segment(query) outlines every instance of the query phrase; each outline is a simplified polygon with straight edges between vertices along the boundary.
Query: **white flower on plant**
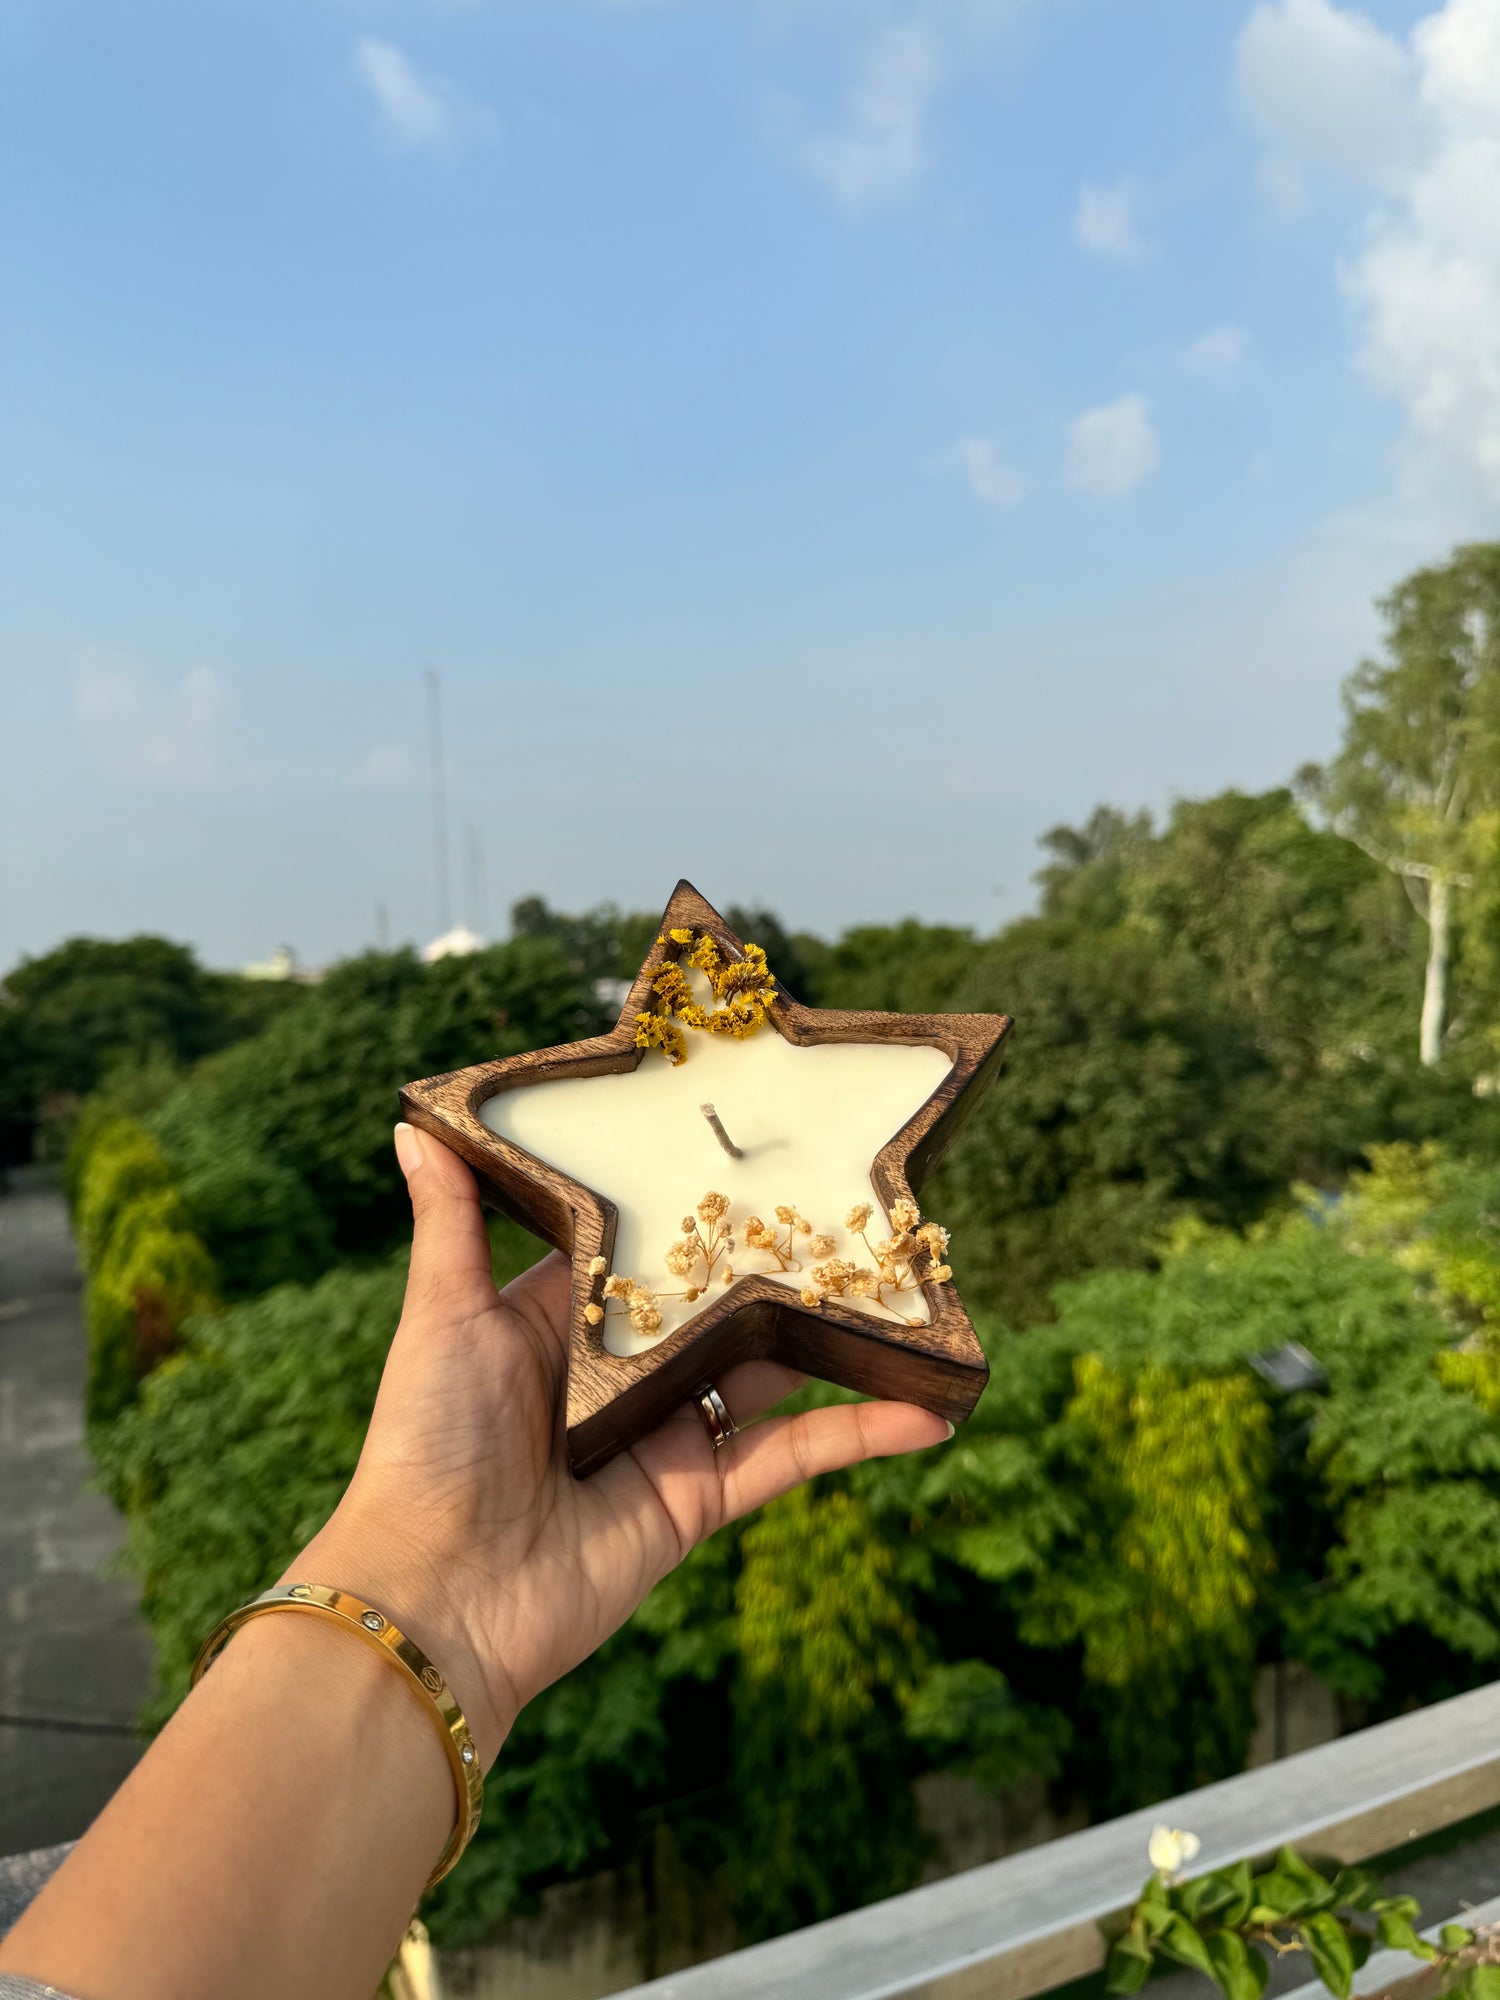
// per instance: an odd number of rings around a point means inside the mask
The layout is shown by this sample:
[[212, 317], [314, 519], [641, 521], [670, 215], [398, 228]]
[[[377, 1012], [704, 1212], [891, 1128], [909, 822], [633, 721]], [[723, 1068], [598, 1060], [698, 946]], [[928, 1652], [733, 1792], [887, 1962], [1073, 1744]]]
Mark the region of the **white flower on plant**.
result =
[[1198, 1855], [1201, 1844], [1199, 1838], [1191, 1832], [1159, 1825], [1153, 1830], [1148, 1843], [1148, 1857], [1152, 1867], [1165, 1878], [1174, 1877]]

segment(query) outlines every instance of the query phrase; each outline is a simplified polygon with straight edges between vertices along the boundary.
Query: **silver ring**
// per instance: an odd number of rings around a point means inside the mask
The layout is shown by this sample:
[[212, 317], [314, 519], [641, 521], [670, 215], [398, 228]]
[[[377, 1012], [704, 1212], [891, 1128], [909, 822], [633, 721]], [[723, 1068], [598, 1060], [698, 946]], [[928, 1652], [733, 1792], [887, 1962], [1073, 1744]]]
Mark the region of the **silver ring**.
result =
[[738, 1427], [734, 1422], [716, 1388], [711, 1383], [695, 1400], [704, 1421], [712, 1448], [716, 1452], [738, 1434]]

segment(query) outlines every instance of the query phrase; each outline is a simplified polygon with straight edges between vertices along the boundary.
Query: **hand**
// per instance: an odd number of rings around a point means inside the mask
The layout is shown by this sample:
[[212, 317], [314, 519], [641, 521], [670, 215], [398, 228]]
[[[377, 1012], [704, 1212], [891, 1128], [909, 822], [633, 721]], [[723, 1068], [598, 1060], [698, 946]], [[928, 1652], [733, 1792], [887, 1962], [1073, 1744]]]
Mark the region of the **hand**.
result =
[[353, 1590], [379, 1604], [434, 1659], [463, 1705], [487, 1765], [523, 1705], [615, 1632], [658, 1581], [713, 1530], [820, 1473], [943, 1441], [952, 1431], [944, 1419], [902, 1403], [872, 1402], [766, 1417], [805, 1378], [769, 1361], [742, 1363], [717, 1385], [741, 1433], [715, 1453], [696, 1407], [685, 1407], [585, 1482], [570, 1473], [562, 1430], [571, 1298], [569, 1260], [554, 1253], [499, 1293], [492, 1282], [489, 1243], [470, 1170], [434, 1137], [400, 1125], [395, 1141], [414, 1207], [415, 1231], [405, 1302], [356, 1474], [334, 1517], [294, 1566], [300, 1576]]

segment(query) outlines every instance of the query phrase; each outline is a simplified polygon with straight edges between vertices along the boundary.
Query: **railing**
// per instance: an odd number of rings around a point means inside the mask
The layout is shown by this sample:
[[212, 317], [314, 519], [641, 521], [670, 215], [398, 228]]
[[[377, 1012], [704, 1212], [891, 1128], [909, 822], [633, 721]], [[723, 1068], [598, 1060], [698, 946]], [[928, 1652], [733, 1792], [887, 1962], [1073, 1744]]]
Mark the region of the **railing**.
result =
[[865, 1908], [629, 1990], [616, 2000], [955, 2000], [1022, 2000], [1103, 1966], [1110, 1923], [1131, 1907], [1149, 1870], [1146, 1841], [1160, 1822], [1192, 1830], [1202, 1841], [1194, 1872], [1269, 1855], [1284, 1842], [1338, 1862], [1354, 1862], [1403, 1845], [1500, 1803], [1500, 1685], [1492, 1685]]

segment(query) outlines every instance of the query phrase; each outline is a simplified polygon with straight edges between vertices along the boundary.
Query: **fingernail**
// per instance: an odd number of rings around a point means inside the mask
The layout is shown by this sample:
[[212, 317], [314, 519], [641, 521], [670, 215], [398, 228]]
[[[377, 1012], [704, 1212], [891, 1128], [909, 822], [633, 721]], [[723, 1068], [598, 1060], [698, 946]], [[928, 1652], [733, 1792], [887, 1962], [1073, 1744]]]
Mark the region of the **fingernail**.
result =
[[952, 1421], [946, 1421], [946, 1434], [947, 1440], [951, 1440], [955, 1436], [956, 1427]]
[[423, 1151], [419, 1135], [411, 1125], [401, 1121], [394, 1127], [394, 1143], [399, 1165], [405, 1177], [409, 1178], [424, 1165]]

